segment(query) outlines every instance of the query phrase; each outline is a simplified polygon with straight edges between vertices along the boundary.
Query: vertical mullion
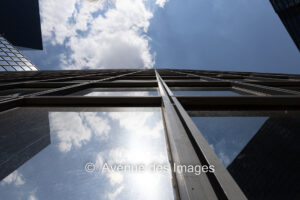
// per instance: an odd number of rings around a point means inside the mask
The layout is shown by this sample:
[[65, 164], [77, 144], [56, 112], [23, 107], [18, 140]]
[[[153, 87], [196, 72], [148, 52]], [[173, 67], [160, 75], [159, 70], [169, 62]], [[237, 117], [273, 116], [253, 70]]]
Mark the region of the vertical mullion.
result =
[[[172, 159], [176, 165], [191, 165], [195, 166], [198, 165], [202, 167], [201, 163], [187, 135], [184, 127], [172, 103], [169, 98], [168, 93], [164, 87], [158, 73], [156, 72], [159, 90], [162, 97], [163, 105], [163, 110], [165, 123], [170, 146], [169, 147], [171, 151]], [[215, 200], [219, 199], [208, 179], [206, 174], [194, 175], [185, 174], [180, 172], [176, 170], [175, 172], [180, 198], [182, 200], [204, 199], [208, 199]]]
[[187, 113], [181, 105], [175, 96], [173, 96], [172, 92], [160, 77], [158, 74], [158, 78], [163, 86], [168, 97], [169, 96], [173, 104], [172, 104], [177, 112], [176, 112], [186, 130], [182, 132], [189, 140], [191, 144], [190, 146], [194, 151], [198, 157], [199, 160], [202, 165], [206, 165], [210, 166], [211, 165], [215, 167], [215, 173], [208, 173], [207, 177], [209, 181], [207, 184], [211, 184], [218, 199], [237, 199], [241, 200], [243, 199], [247, 199], [237, 184], [233, 179], [227, 170], [218, 158], [212, 149], [198, 129], [193, 122]]

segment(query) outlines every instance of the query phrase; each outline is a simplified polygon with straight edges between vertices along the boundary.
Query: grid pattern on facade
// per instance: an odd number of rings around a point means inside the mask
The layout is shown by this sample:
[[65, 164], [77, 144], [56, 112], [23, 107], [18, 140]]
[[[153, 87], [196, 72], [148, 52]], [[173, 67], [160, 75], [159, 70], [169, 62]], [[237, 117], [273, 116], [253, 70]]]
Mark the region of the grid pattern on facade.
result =
[[292, 38], [296, 45], [299, 51], [300, 49], [300, 1], [298, 0], [270, 0], [273, 7], [276, 12]]
[[37, 71], [37, 69], [28, 59], [24, 57], [20, 51], [18, 50], [3, 37], [0, 34], [0, 71]]
[[[213, 173], [208, 173], [200, 177], [184, 176], [179, 173], [175, 173], [175, 185], [177, 189], [177, 195], [182, 199], [198, 199], [210, 197], [210, 199], [248, 199], [227, 170], [194, 123], [191, 116], [209, 116], [212, 112], [214, 116], [227, 116], [240, 115], [247, 116], [266, 115], [270, 113], [281, 114], [300, 111], [300, 75], [290, 74], [214, 71], [194, 70], [149, 69], [124, 69], [120, 70], [81, 70], [59, 71], [41, 71], [16, 73], [0, 72], [0, 111], [7, 111], [19, 107], [85, 107], [162, 107], [164, 123], [167, 132], [167, 141], [170, 152], [170, 160], [176, 163], [189, 163], [205, 165], [214, 165], [217, 170]], [[122, 95], [122, 92], [137, 92], [141, 92], [136, 95]], [[154, 95], [146, 94], [144, 92], [159, 91]], [[117, 92], [117, 95], [110, 95], [104, 92]], [[89, 95], [95, 91], [94, 95]]]

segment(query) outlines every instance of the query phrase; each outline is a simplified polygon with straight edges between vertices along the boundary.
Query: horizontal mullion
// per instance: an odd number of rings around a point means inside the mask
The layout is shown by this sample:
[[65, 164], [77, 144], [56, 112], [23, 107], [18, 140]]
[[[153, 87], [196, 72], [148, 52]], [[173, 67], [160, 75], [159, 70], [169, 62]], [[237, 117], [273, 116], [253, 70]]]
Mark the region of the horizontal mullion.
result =
[[138, 97], [140, 96], [132, 97], [117, 96], [111, 97], [103, 97], [71, 96], [39, 96], [35, 97], [24, 97], [23, 102], [23, 106], [74, 106], [87, 107], [100, 106], [123, 107], [161, 107], [161, 97], [157, 96], [152, 96]]
[[287, 95], [275, 96], [252, 96], [244, 95], [242, 96], [177, 96], [177, 98], [184, 107], [189, 110], [197, 109], [198, 110], [231, 110], [229, 109], [238, 110], [282, 110], [286, 109], [295, 110], [300, 110], [300, 97], [298, 96]]
[[288, 88], [288, 86], [295, 87], [299, 86], [300, 88], [300, 81], [279, 81], [281, 82], [275, 81], [270, 81], [266, 82], [264, 81], [248, 82], [246, 80], [246, 83], [250, 83], [260, 85], [275, 87], [283, 87], [287, 86]]

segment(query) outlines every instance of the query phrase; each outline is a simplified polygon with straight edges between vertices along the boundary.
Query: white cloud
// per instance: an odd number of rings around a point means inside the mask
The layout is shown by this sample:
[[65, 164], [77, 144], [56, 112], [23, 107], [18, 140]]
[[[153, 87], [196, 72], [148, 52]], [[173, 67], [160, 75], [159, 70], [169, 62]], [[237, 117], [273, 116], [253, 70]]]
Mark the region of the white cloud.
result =
[[28, 198], [28, 200], [38, 200], [36, 196], [33, 194], [31, 194]]
[[91, 131], [83, 122], [82, 116], [80, 113], [70, 112], [55, 112], [49, 114], [50, 128], [52, 133], [54, 133], [57, 137], [59, 141], [59, 150], [63, 152], [67, 152], [70, 151], [73, 145], [76, 147], [80, 147], [86, 142], [90, 140], [91, 136]]
[[109, 171], [111, 172], [107, 172], [106, 175], [109, 180], [111, 185], [113, 186], [117, 184], [120, 184], [123, 180], [124, 179], [124, 175], [119, 172], [113, 171]]
[[117, 163], [121, 163], [126, 162], [126, 159], [124, 154], [126, 151], [126, 149], [122, 148], [118, 147], [120, 148], [115, 148], [110, 150], [109, 155], [109, 162], [113, 164]]
[[19, 186], [25, 184], [25, 179], [24, 181], [23, 175], [16, 170], [17, 171], [15, 171], [2, 180], [1, 183], [2, 185], [9, 184], [14, 184], [15, 186]]
[[[80, 0], [66, 0], [62, 1], [58, 0], [54, 0], [50, 1], [46, 0], [41, 0], [40, 3], [41, 16], [42, 20], [42, 24], [43, 39], [50, 41], [53, 45], [58, 44], [62, 44], [67, 38], [72, 36], [76, 36], [76, 30], [83, 30], [81, 31], [87, 30], [87, 26], [92, 19], [91, 13], [103, 8], [103, 1], [101, 1], [90, 3], [86, 1]], [[80, 4], [86, 5], [80, 13], [76, 8]], [[79, 20], [74, 23], [71, 19], [74, 17]]]
[[156, 2], [155, 2], [159, 7], [163, 8], [165, 5], [165, 3], [169, 0], [156, 0]]
[[103, 157], [102, 157], [101, 153], [99, 153], [96, 158], [95, 166], [99, 168], [100, 169], [101, 169], [104, 163]]
[[[120, 149], [113, 149], [108, 153], [100, 152], [97, 156], [95, 165], [100, 169], [102, 174], [107, 178], [112, 186], [122, 183], [123, 179], [124, 179], [124, 175], [119, 172], [112, 170], [104, 168], [103, 170], [104, 164], [109, 164], [110, 166], [116, 163], [120, 163], [118, 159], [120, 158], [122, 154], [122, 150]], [[108, 155], [108, 157], [104, 162], [103, 154], [106, 155]]]
[[113, 193], [110, 193], [107, 195], [109, 200], [113, 200], [116, 199], [119, 194], [123, 191], [124, 187], [125, 186], [120, 186], [120, 187], [116, 189]]
[[105, 137], [107, 136], [111, 128], [107, 119], [101, 118], [103, 117], [98, 116], [96, 112], [87, 112], [82, 114], [83, 117], [87, 123], [89, 128], [91, 129], [96, 136], [100, 136]]
[[61, 152], [66, 152], [70, 151], [73, 146], [78, 148], [89, 141], [93, 135], [100, 137], [106, 137], [110, 131], [110, 127], [107, 120], [104, 119], [96, 113], [88, 112], [53, 112], [49, 114], [50, 127], [51, 131], [58, 137], [59, 143], [58, 147]]
[[112, 112], [108, 114], [112, 119], [120, 121], [119, 122], [120, 126], [126, 129], [131, 133], [133, 134], [137, 134], [137, 136], [141, 136], [141, 135], [145, 136], [149, 136], [153, 138], [158, 138], [162, 136], [163, 130], [163, 124], [161, 120], [161, 119], [156, 122], [154, 126], [150, 126], [148, 120], [155, 120], [154, 117], [154, 113], [150, 112]]
[[[111, 1], [64, 0], [66, 1], [55, 0], [49, 1], [45, 0], [41, 0], [41, 9], [43, 36], [45, 40], [50, 41], [53, 45], [57, 44], [64, 45], [70, 49], [70, 53], [66, 52], [60, 55], [61, 63], [61, 67], [65, 69], [75, 69], [90, 68], [94, 69], [109, 68], [152, 68], [154, 64], [154, 55], [150, 54], [149, 39], [146, 35], [153, 13], [147, 9], [145, 5], [147, 1], [141, 0], [117, 0]], [[159, 0], [155, 3], [162, 8], [166, 1], [164, 0]], [[95, 15], [97, 12], [101, 12], [102, 14]], [[80, 31], [85, 34], [79, 34]]]
[[218, 155], [221, 161], [222, 161], [225, 166], [226, 166], [230, 163], [230, 159], [224, 152], [220, 152], [219, 154], [218, 152]]

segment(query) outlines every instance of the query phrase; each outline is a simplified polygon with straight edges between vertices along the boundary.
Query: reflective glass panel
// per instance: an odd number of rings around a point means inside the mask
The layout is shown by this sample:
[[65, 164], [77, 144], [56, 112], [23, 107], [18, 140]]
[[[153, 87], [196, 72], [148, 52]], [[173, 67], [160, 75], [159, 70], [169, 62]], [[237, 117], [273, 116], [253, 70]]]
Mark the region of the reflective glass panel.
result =
[[87, 96], [157, 96], [157, 92], [155, 91], [99, 91], [95, 92], [92, 92], [88, 94], [84, 95]]
[[159, 95], [158, 92], [157, 88], [151, 87], [153, 88], [94, 88], [88, 89], [71, 94], [69, 95], [72, 96], [82, 95], [87, 96], [157, 96]]
[[7, 65], [7, 62], [2, 60], [1, 62], [0, 60], [0, 65]]
[[14, 66], [14, 68], [18, 71], [23, 71], [23, 69], [19, 66]]
[[299, 159], [300, 151], [299, 140], [300, 118], [300, 113], [293, 111], [189, 111], [190, 116], [200, 131], [211, 147], [248, 198], [253, 200], [260, 199], [298, 199], [299, 193], [296, 185], [298, 173], [297, 172], [298, 168], [294, 161]]
[[24, 70], [25, 68], [25, 71], [31, 71], [31, 69], [29, 67], [23, 66], [22, 66]]
[[193, 117], [192, 119], [200, 131], [214, 150], [217, 155], [226, 167], [228, 166], [243, 148], [251, 139], [267, 119], [267, 117]]
[[[67, 109], [44, 109], [22, 108], [10, 112], [2, 113], [0, 123], [2, 130], [0, 139], [1, 149], [0, 154], [1, 168], [1, 180], [0, 189], [1, 199], [75, 199], [109, 199], [147, 199], [174, 199], [170, 171], [151, 171], [152, 164], [169, 165], [166, 148], [161, 112], [159, 108], [140, 109], [136, 108], [129, 109], [97, 108], [78, 109], [74, 108]], [[13, 130], [17, 125], [19, 129]]]
[[296, 91], [300, 92], [300, 87], [281, 87], [282, 89], [293, 90], [291, 91]]
[[45, 89], [37, 88], [21, 88], [19, 89], [12, 89], [4, 90], [0, 91], [0, 96], [20, 96], [33, 93], [39, 92], [44, 90]]
[[13, 67], [9, 66], [2, 66], [8, 71], [15, 71], [15, 69]]
[[221, 91], [211, 90], [212, 91], [204, 90], [196, 90], [194, 91], [184, 90], [182, 91], [172, 91], [174, 95], [183, 96], [236, 96], [240, 95], [240, 94], [233, 91], [219, 90]]

